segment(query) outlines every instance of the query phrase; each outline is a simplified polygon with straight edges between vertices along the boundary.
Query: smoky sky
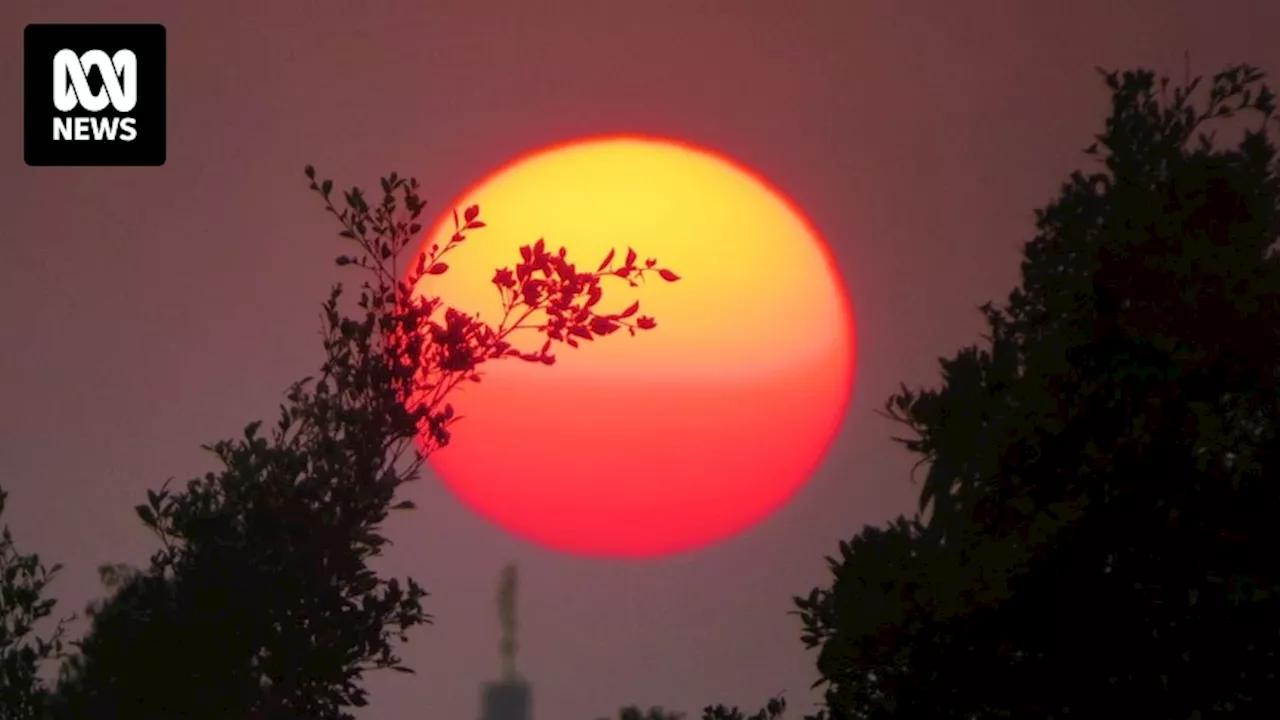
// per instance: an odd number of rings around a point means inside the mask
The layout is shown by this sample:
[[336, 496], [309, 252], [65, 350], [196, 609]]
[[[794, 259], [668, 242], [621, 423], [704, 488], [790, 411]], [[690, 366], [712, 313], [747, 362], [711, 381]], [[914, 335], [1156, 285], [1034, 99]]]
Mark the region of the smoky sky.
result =
[[[419, 674], [372, 676], [373, 703], [360, 717], [396, 720], [475, 717], [480, 683], [499, 673], [495, 590], [503, 563], [520, 563], [521, 670], [534, 684], [536, 718], [591, 720], [632, 702], [694, 712], [710, 702], [754, 707], [783, 690], [800, 713], [812, 703], [813, 655], [802, 649], [789, 598], [827, 579], [823, 556], [861, 528], [912, 510], [917, 489], [908, 478], [913, 459], [889, 439], [898, 429], [873, 413], [899, 384], [935, 383], [938, 357], [980, 339], [979, 303], [1004, 297], [1017, 279], [1020, 246], [1033, 235], [1032, 210], [1050, 199], [1101, 125], [1108, 97], [1093, 68], [1150, 67], [1174, 75], [1214, 73], [1228, 63], [1249, 62], [1280, 73], [1280, 5], [1270, 2], [900, 2], [720, 0], [645, 2], [616, 0], [167, 3], [10, 0], [0, 11], [0, 190], [0, 483], [11, 492], [9, 521], [22, 547], [66, 566], [55, 588], [63, 611], [78, 611], [101, 591], [94, 568], [105, 562], [144, 563], [154, 544], [131, 511], [147, 489], [213, 469], [199, 445], [235, 434], [250, 420], [272, 416], [288, 383], [312, 371], [319, 358], [319, 303], [341, 274], [331, 262], [341, 243], [300, 173], [308, 162], [341, 185], [371, 185], [390, 170], [418, 176], [435, 211], [490, 169], [531, 148], [590, 134], [629, 131], [680, 138], [728, 154], [767, 176], [802, 206], [831, 244], [855, 305], [859, 350], [855, 393], [842, 431], [813, 481], [784, 509], [748, 533], [706, 550], [645, 563], [580, 559], [532, 547], [477, 518], [429, 476], [408, 491], [421, 509], [390, 522], [393, 547], [381, 568], [423, 581], [436, 625], [415, 634], [404, 655]], [[160, 22], [168, 28], [168, 160], [159, 168], [27, 168], [22, 159], [22, 30], [30, 22]], [[761, 343], [785, 342], [787, 328], [766, 328]]]

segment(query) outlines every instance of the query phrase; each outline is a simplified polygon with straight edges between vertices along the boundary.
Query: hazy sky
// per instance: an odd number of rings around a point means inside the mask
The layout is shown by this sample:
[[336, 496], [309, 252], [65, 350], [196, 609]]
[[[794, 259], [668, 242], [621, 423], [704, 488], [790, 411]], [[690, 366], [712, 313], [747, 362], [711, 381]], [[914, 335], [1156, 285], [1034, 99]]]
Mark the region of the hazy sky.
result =
[[[693, 711], [712, 701], [757, 707], [772, 692], [786, 691], [798, 712], [809, 707], [814, 657], [802, 649], [789, 598], [826, 579], [823, 557], [838, 541], [911, 506], [910, 458], [887, 438], [896, 429], [873, 413], [899, 382], [932, 383], [938, 357], [977, 339], [980, 302], [1004, 296], [1017, 276], [1019, 246], [1032, 236], [1032, 209], [1050, 198], [1102, 121], [1107, 96], [1092, 67], [1146, 65], [1182, 76], [1186, 50], [1197, 73], [1245, 60], [1280, 73], [1280, 4], [1273, 2], [860, 2], [849, 0], [626, 2], [622, 0], [145, 3], [8, 0], [0, 11], [0, 190], [0, 482], [11, 492], [9, 521], [23, 546], [67, 566], [55, 589], [69, 612], [100, 593], [94, 568], [103, 562], [144, 562], [154, 544], [130, 510], [150, 487], [212, 469], [199, 444], [236, 433], [248, 421], [273, 413], [283, 389], [318, 363], [318, 304], [339, 274], [331, 261], [341, 246], [300, 172], [310, 162], [340, 185], [372, 185], [390, 169], [419, 176], [436, 208], [492, 167], [528, 149], [585, 134], [624, 130], [675, 136], [725, 152], [765, 174], [803, 206], [833, 245], [857, 310], [859, 353], [855, 397], [842, 433], [822, 470], [789, 506], [754, 531], [710, 549], [659, 562], [618, 563], [561, 556], [518, 541], [469, 513], [430, 477], [409, 491], [422, 509], [394, 520], [387, 570], [423, 580], [438, 624], [415, 634], [405, 654], [420, 674], [374, 676], [367, 718], [472, 720], [478, 712], [478, 684], [499, 671], [494, 594], [500, 566], [511, 559], [521, 563], [522, 669], [534, 683], [537, 720], [592, 720], [630, 702]], [[27, 168], [22, 160], [22, 27], [28, 22], [160, 22], [168, 27], [168, 163], [162, 168]]]

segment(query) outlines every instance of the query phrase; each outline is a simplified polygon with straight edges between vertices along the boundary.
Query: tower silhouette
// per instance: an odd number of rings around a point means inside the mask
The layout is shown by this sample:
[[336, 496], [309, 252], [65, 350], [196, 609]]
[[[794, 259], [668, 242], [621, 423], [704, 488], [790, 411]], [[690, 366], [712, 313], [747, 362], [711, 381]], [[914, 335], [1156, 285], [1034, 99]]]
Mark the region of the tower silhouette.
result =
[[516, 638], [517, 628], [517, 595], [518, 577], [515, 565], [507, 565], [503, 570], [498, 595], [498, 611], [502, 632], [500, 647], [502, 669], [500, 679], [485, 684], [482, 693], [482, 720], [530, 720], [531, 700], [531, 687], [518, 673], [515, 662], [518, 645]]

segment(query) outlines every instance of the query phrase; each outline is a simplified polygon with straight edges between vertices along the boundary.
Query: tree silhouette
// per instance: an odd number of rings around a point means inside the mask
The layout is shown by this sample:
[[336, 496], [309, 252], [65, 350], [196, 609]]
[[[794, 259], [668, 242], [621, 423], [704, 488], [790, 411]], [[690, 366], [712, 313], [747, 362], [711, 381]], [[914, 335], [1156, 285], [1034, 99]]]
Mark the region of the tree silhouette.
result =
[[901, 442], [926, 465], [918, 515], [861, 532], [829, 559], [833, 581], [795, 600], [826, 689], [823, 716], [834, 718], [1075, 718], [1133, 714], [1153, 718], [1280, 717], [1280, 556], [1280, 460], [1277, 456], [1280, 358], [1280, 188], [1276, 148], [1266, 135], [1276, 104], [1258, 69], [1237, 65], [1214, 77], [1203, 100], [1196, 81], [1177, 87], [1147, 71], [1102, 74], [1113, 95], [1110, 115], [1089, 154], [1103, 164], [1098, 171], [1073, 173], [1054, 202], [1036, 213], [1038, 235], [1025, 247], [1021, 283], [1003, 304], [982, 307], [990, 331], [984, 342], [943, 360], [940, 389], [902, 391], [888, 400], [885, 412], [911, 430]]
[[[503, 298], [505, 314], [497, 325], [486, 324], [416, 290], [449, 269], [443, 259], [485, 226], [475, 205], [454, 216], [455, 232], [449, 242], [406, 259], [410, 244], [422, 235], [418, 182], [393, 174], [381, 180], [382, 200], [370, 206], [359, 187], [345, 192], [341, 208], [332, 201], [332, 181], [318, 181], [311, 166], [305, 174], [356, 251], [336, 262], [365, 274], [352, 310], [337, 285], [323, 307], [324, 362], [318, 375], [292, 385], [274, 426], [251, 423], [240, 437], [208, 446], [222, 468], [177, 488], [154, 490], [136, 512], [162, 544], [143, 571], [103, 574], [118, 585], [110, 599], [91, 608], [92, 627], [63, 671], [51, 712], [54, 718], [147, 719], [351, 719], [348, 709], [368, 703], [360, 682], [365, 671], [388, 668], [408, 673], [395, 650], [411, 628], [431, 621], [422, 604], [426, 593], [415, 581], [383, 578], [367, 564], [389, 543], [379, 528], [389, 512], [413, 507], [396, 490], [416, 478], [426, 455], [448, 443], [455, 416], [448, 399], [464, 382], [479, 382], [484, 363], [507, 358], [552, 365], [554, 343], [576, 346], [626, 327], [631, 334], [657, 325], [633, 304], [617, 313], [602, 311], [603, 286], [612, 279], [634, 285], [653, 272], [670, 282], [679, 277], [652, 261], [639, 265], [633, 249], [618, 266], [611, 251], [595, 272], [582, 271], [568, 261], [564, 248], [552, 253], [542, 239], [522, 248], [519, 264], [498, 270], [492, 281]], [[533, 330], [543, 342], [531, 349], [513, 342], [517, 330]]]
[[[750, 715], [735, 706], [731, 707], [717, 704], [704, 707], [700, 720], [778, 720], [785, 714], [786, 704], [785, 699], [780, 695], [768, 701], [764, 708]], [[684, 720], [684, 713], [669, 711], [657, 706], [652, 707], [646, 711], [635, 705], [622, 707], [618, 716], [618, 720]]]
[[[59, 566], [45, 567], [37, 554], [22, 554], [17, 549], [8, 525], [0, 526], [0, 720], [25, 720], [39, 718], [48, 691], [39, 675], [43, 665], [61, 655], [65, 621], [60, 621], [48, 637], [36, 635], [35, 626], [51, 614], [56, 601], [47, 596], [47, 587], [59, 570]], [[4, 513], [8, 494], [0, 487], [0, 519]]]

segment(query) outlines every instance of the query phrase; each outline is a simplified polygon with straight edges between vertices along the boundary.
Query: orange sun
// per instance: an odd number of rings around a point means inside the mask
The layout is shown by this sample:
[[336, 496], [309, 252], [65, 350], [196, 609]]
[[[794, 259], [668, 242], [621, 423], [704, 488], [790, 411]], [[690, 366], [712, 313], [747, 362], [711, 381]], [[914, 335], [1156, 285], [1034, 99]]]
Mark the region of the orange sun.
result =
[[[688, 144], [633, 136], [609, 136], [538, 149], [498, 169], [460, 196], [451, 208], [480, 204], [486, 225], [450, 256], [450, 272], [424, 278], [417, 291], [441, 297], [446, 304], [493, 322], [500, 317], [501, 300], [491, 281], [495, 268], [514, 266], [521, 246], [545, 237], [549, 248], [567, 247], [570, 261], [593, 268], [612, 248], [632, 248], [682, 276], [675, 284], [658, 281], [632, 289], [624, 281], [606, 282], [601, 312], [617, 312], [638, 299], [643, 314], [656, 318], [658, 328], [629, 337], [621, 332], [574, 349], [557, 344], [553, 367], [512, 359], [484, 364], [482, 384], [465, 383], [450, 399], [461, 417], [449, 445], [432, 456], [429, 463], [456, 495], [476, 512], [517, 535], [555, 549], [586, 555], [645, 558], [695, 548], [738, 534], [778, 509], [807, 481], [839, 427], [851, 392], [855, 344], [848, 297], [822, 239], [798, 208], [759, 176], [726, 158]], [[424, 243], [446, 244], [454, 229], [452, 208], [428, 232]], [[525, 348], [536, 352], [541, 338], [530, 336]]]

